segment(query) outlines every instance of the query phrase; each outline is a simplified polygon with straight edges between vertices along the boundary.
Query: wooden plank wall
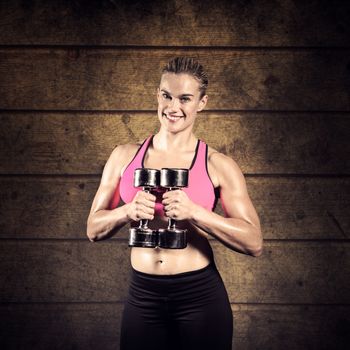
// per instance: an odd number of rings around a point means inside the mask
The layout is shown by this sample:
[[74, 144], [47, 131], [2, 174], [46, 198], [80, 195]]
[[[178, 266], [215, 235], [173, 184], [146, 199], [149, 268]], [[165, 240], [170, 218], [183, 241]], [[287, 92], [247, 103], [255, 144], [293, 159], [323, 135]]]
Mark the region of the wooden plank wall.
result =
[[246, 176], [248, 190], [261, 220], [265, 240], [263, 256], [255, 258], [233, 252], [215, 240], [211, 240], [217, 264], [228, 290], [234, 317], [234, 349], [345, 349], [350, 342], [350, 219], [350, 142], [350, 2], [277, 0], [273, 1], [119, 1], [14, 1], [0, 1], [0, 196], [0, 269], [0, 349], [118, 349], [120, 318], [130, 270], [126, 228], [110, 240], [91, 244], [86, 238], [86, 218], [106, 160], [116, 145], [143, 139], [158, 129], [155, 92], [160, 78], [160, 68], [172, 57], [183, 54], [198, 58], [209, 71], [209, 101], [196, 126], [196, 134], [212, 146], [234, 158]]

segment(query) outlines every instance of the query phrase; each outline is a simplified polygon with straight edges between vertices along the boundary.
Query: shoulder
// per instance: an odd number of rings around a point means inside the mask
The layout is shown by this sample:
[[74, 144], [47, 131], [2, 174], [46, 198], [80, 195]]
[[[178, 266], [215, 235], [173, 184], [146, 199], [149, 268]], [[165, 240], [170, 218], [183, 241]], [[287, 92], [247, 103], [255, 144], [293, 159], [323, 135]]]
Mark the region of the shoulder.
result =
[[140, 142], [124, 144], [115, 146], [111, 154], [111, 157], [120, 158], [128, 158], [131, 154], [136, 153], [142, 144], [143, 141], [140, 141]]
[[223, 187], [236, 185], [239, 186], [239, 183], [243, 181], [244, 183], [244, 177], [242, 172], [239, 166], [235, 160], [228, 156], [220, 152], [209, 146], [208, 147], [208, 168], [211, 168], [213, 176], [217, 182], [218, 186]]
[[220, 152], [209, 146], [208, 147], [208, 162], [212, 165], [219, 170], [219, 169], [227, 167], [231, 167], [236, 168], [237, 171], [239, 169], [238, 165], [236, 161], [230, 157]]
[[106, 166], [108, 165], [113, 167], [118, 173], [121, 173], [123, 168], [131, 161], [140, 147], [142, 145], [143, 141], [138, 141], [140, 142], [124, 144], [115, 146], [110, 155], [108, 160], [107, 161]]
[[116, 145], [113, 150], [111, 154], [111, 157], [116, 158], [127, 158], [131, 156], [129, 155], [135, 155], [135, 154], [142, 145], [145, 140], [141, 140], [134, 143], [127, 143], [120, 145]]

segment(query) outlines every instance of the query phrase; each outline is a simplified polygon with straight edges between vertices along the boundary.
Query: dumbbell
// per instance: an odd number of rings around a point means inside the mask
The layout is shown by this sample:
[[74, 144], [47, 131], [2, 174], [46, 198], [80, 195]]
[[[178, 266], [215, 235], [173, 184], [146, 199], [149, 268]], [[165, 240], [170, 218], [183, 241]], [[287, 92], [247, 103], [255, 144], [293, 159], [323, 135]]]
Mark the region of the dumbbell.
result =
[[[176, 220], [169, 218], [168, 221], [168, 227], [165, 229], [159, 229], [158, 232], [159, 237], [158, 238], [159, 242], [158, 243], [159, 247], [169, 249], [184, 249], [187, 245], [187, 229], [180, 229], [176, 228]], [[160, 174], [160, 186], [165, 188], [169, 191], [183, 188], [188, 186], [188, 169], [176, 168], [162, 168]]]
[[[158, 234], [157, 230], [153, 230], [148, 227], [148, 219], [141, 219], [138, 227], [131, 228], [129, 231], [129, 247], [148, 247], [153, 248], [158, 245]], [[142, 190], [149, 193], [151, 189], [159, 187], [160, 183], [160, 171], [156, 169], [144, 168], [137, 168], [134, 172], [134, 187], [142, 187]]]

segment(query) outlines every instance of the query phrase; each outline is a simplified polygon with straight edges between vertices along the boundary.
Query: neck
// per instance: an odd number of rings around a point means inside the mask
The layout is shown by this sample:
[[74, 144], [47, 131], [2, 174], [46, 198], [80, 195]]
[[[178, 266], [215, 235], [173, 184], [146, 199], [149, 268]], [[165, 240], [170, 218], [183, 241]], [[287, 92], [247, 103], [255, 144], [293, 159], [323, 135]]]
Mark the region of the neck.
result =
[[192, 132], [192, 130], [187, 131], [187, 130], [177, 133], [172, 133], [168, 131], [160, 129], [160, 131], [154, 136], [153, 141], [153, 147], [156, 149], [170, 151], [175, 150], [179, 151], [180, 150], [185, 150], [192, 149], [196, 146], [197, 140], [195, 136]]

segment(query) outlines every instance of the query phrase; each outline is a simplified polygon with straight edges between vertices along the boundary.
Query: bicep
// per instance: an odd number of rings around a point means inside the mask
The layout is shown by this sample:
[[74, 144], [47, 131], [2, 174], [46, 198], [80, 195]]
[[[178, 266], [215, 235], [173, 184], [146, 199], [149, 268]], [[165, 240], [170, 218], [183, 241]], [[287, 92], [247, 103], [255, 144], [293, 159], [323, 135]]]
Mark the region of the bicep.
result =
[[220, 200], [226, 217], [241, 219], [257, 227], [260, 227], [259, 219], [248, 193], [245, 179], [243, 174], [236, 162], [226, 156], [222, 161], [219, 168], [220, 193]]
[[116, 148], [110, 156], [105, 165], [103, 171], [100, 183], [97, 191], [93, 200], [92, 206], [90, 211], [90, 215], [100, 210], [105, 209], [110, 209], [111, 204], [112, 202], [118, 204], [119, 202], [119, 192], [118, 187], [120, 179], [120, 157], [119, 152]]

